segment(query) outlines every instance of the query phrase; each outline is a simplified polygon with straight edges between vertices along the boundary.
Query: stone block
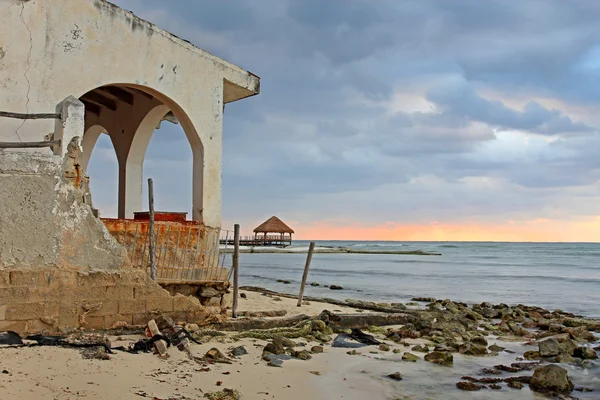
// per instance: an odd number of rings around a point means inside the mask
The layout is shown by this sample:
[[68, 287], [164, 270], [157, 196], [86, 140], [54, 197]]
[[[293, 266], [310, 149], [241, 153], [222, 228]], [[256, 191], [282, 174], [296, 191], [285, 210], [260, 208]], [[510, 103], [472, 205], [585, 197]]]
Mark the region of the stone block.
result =
[[46, 302], [44, 303], [43, 304], [43, 309], [42, 316], [45, 317], [51, 318], [52, 317], [58, 317], [60, 313], [60, 303], [56, 302]]
[[163, 298], [171, 297], [170, 293], [155, 282], [153, 281], [146, 281], [139, 284], [134, 287], [134, 298], [160, 297], [165, 297]]
[[27, 300], [30, 302], [42, 302], [55, 300], [60, 297], [60, 291], [58, 285], [54, 284], [50, 286], [35, 286], [28, 288], [28, 293]]
[[210, 314], [208, 309], [204, 308], [202, 309], [188, 312], [186, 322], [193, 323], [200, 323], [206, 321]]
[[5, 318], [7, 320], [22, 321], [38, 319], [43, 316], [43, 304], [39, 303], [21, 303], [19, 304], [13, 304], [9, 305], [6, 311]]
[[49, 285], [56, 283], [62, 288], [74, 288], [78, 283], [78, 279], [79, 273], [75, 271], [69, 270], [56, 270], [52, 272], [49, 281]]
[[233, 293], [231, 292], [224, 294], [221, 300], [221, 307], [227, 308], [231, 308], [233, 305]]
[[0, 270], [0, 288], [7, 287], [10, 283], [10, 272], [6, 270]]
[[[87, 329], [93, 329], [97, 330], [106, 329], [105, 321], [105, 317], [101, 317], [85, 316], [85, 321], [82, 325]], [[61, 320], [61, 324], [62, 326], [62, 322]]]
[[79, 311], [79, 307], [72, 304], [66, 303], [61, 303], [59, 309], [59, 325], [62, 327], [72, 327], [74, 328], [79, 326], [79, 317], [80, 313]]
[[117, 315], [113, 315], [105, 316], [104, 319], [105, 329], [115, 329], [124, 326], [132, 326], [133, 316], [129, 315], [115, 314]]
[[51, 324], [48, 323], [38, 319], [36, 320], [31, 320], [27, 321], [26, 331], [29, 333], [52, 332], [56, 331], [56, 327]]
[[173, 303], [174, 303], [173, 298], [169, 296], [170, 297], [151, 297], [147, 299], [146, 310], [149, 312], [171, 312], [174, 310]]
[[135, 299], [133, 300], [119, 300], [119, 314], [127, 314], [132, 315], [146, 312], [146, 299]]
[[118, 285], [116, 286], [110, 286], [106, 288], [106, 298], [116, 300], [123, 300], [134, 299], [134, 286], [128, 285]]
[[99, 305], [93, 310], [95, 311], [91, 311], [86, 315], [95, 316], [103, 316], [114, 315], [119, 313], [119, 302], [116, 300], [105, 300], [100, 303], [96, 303]]
[[101, 301], [107, 298], [107, 286], [78, 286], [74, 294], [77, 297], [88, 301], [97, 300]]
[[156, 316], [149, 313], [145, 313], [143, 314], [136, 314], [132, 316], [132, 325], [137, 326], [146, 326], [148, 322], [150, 320], [155, 318]]
[[0, 321], [2, 321], [6, 320], [6, 312], [8, 308], [8, 305], [0, 305]]
[[120, 277], [118, 273], [97, 272], [93, 272], [83, 273], [84, 272], [78, 274], [77, 279], [77, 284], [80, 286], [115, 286], [120, 283]]
[[184, 312], [190, 311], [194, 311], [202, 307], [199, 300], [196, 298], [188, 297], [181, 295], [176, 295], [173, 299], [173, 303], [174, 311], [177, 312], [183, 311]]
[[14, 270], [10, 271], [10, 284], [13, 286], [29, 286], [42, 287], [47, 285], [47, 272], [43, 269], [37, 269], [33, 270], [29, 269], [21, 269], [19, 270]]
[[25, 321], [0, 321], [0, 331], [13, 331], [20, 334], [28, 332], [27, 331], [27, 322]]

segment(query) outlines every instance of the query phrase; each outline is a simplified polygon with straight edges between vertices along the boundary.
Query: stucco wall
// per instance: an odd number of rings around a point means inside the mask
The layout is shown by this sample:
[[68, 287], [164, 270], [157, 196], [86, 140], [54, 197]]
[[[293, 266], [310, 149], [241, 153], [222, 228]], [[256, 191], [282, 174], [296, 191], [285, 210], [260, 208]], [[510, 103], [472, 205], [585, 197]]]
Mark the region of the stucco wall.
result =
[[[206, 226], [220, 227], [221, 214], [222, 119], [224, 103], [255, 94], [259, 92], [259, 79], [245, 70], [223, 61], [103, 0], [2, 0], [0, 4], [0, 106], [4, 111], [37, 113], [54, 111], [57, 104], [70, 95], [78, 98], [92, 89], [109, 84], [117, 84], [134, 86], [154, 95], [172, 110], [188, 134], [196, 135], [203, 145], [203, 186], [201, 192], [195, 192], [193, 196], [202, 196], [201, 202]], [[51, 121], [26, 121], [0, 119], [0, 141], [39, 140], [46, 134], [55, 131]]]
[[[117, 243], [98, 219], [94, 217], [90, 208], [82, 202], [82, 193], [63, 177], [66, 167], [61, 157], [0, 151], [0, 268], [47, 267], [52, 266], [86, 268], [104, 270], [114, 270], [130, 264], [125, 249]], [[70, 162], [68, 156], [64, 162]]]

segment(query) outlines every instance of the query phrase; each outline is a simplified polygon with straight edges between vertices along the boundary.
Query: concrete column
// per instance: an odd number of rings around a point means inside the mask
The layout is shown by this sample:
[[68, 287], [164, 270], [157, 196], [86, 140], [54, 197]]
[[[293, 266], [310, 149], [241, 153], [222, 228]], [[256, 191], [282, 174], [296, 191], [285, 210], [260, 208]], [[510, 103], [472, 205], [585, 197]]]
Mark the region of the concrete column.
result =
[[70, 96], [57, 105], [56, 112], [61, 115], [61, 119], [56, 121], [54, 136], [54, 140], [61, 140], [60, 144], [53, 146], [53, 154], [64, 157], [66, 155], [68, 146], [73, 138], [79, 138], [79, 145], [81, 148], [81, 138], [83, 137], [85, 128], [85, 108], [84, 104], [73, 96]]
[[[133, 134], [128, 152], [125, 156], [119, 157], [119, 206], [118, 210], [119, 218], [133, 218], [133, 212], [142, 211], [143, 198], [142, 200], [143, 178], [143, 164], [147, 149], [153, 134], [157, 126], [160, 122], [170, 110], [166, 105], [160, 105], [151, 109], [142, 120]], [[120, 147], [126, 144], [119, 144]]]
[[193, 193], [193, 219], [203, 221], [207, 226], [217, 228], [221, 226], [222, 176], [221, 170], [222, 166], [222, 142], [223, 120], [223, 83], [221, 79], [213, 83], [212, 87], [198, 93], [197, 104], [197, 110], [191, 119], [195, 129], [189, 132], [197, 132], [198, 138], [191, 138], [185, 126], [194, 156]]

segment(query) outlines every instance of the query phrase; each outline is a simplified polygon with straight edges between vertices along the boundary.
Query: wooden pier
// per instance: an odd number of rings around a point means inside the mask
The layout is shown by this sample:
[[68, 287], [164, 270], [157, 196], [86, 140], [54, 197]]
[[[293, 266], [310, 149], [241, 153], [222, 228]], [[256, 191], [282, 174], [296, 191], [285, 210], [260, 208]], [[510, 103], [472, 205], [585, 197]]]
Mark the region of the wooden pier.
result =
[[[291, 245], [292, 241], [291, 236], [287, 235], [284, 236], [280, 235], [273, 235], [265, 236], [261, 235], [259, 236], [254, 236], [240, 237], [240, 246], [254, 247], [259, 246], [284, 247]], [[233, 246], [234, 241], [233, 236], [229, 238], [221, 238], [220, 241], [221, 245]]]

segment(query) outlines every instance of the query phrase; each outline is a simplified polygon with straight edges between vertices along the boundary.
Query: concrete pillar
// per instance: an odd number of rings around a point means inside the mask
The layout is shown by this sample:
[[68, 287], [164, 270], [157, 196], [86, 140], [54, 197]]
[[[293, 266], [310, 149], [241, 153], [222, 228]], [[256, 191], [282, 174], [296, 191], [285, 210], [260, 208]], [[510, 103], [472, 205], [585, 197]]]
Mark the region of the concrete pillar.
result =
[[73, 96], [70, 96], [57, 105], [56, 112], [61, 115], [61, 119], [57, 120], [55, 125], [54, 140], [61, 140], [60, 144], [53, 146], [53, 154], [64, 157], [66, 155], [68, 146], [74, 137], [79, 137], [79, 146], [81, 146], [81, 138], [83, 137], [85, 128], [85, 107], [83, 103]]
[[[199, 215], [207, 226], [217, 228], [221, 227], [222, 191], [222, 143], [223, 121], [223, 81], [214, 81], [214, 86], [209, 90], [203, 91], [201, 106], [193, 121], [197, 131], [201, 134], [203, 154], [203, 169], [201, 178], [199, 168], [194, 167], [194, 216]], [[201, 195], [199, 188], [202, 188]], [[196, 155], [194, 159], [196, 165]]]
[[151, 109], [146, 115], [138, 126], [133, 135], [126, 158], [119, 156], [119, 203], [118, 212], [119, 218], [133, 218], [133, 212], [142, 211], [143, 198], [142, 200], [143, 178], [143, 164], [149, 143], [156, 128], [160, 122], [170, 110], [166, 105], [160, 105]]

